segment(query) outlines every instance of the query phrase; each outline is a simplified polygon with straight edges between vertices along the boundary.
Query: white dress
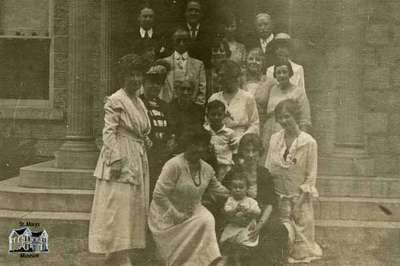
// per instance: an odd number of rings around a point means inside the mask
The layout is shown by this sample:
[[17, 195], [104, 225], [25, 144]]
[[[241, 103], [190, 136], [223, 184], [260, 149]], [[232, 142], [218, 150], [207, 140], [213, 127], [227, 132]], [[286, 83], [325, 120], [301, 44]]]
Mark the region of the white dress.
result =
[[311, 126], [311, 120], [310, 107], [308, 99], [306, 93], [298, 88], [292, 84], [290, 84], [290, 87], [285, 90], [281, 89], [278, 83], [275, 83], [270, 90], [266, 113], [266, 118], [262, 127], [262, 137], [264, 148], [264, 154], [262, 158], [263, 162], [265, 159], [268, 151], [268, 147], [270, 142], [271, 135], [277, 132], [282, 129], [280, 125], [276, 122], [274, 112], [277, 105], [282, 101], [289, 99], [295, 100], [300, 107], [300, 118], [299, 125], [304, 126]]
[[[256, 223], [256, 219], [252, 219], [246, 226], [239, 225], [233, 221], [228, 222], [228, 223], [224, 229], [219, 242], [223, 243], [227, 241], [233, 243], [240, 245], [252, 247], [257, 246], [259, 238], [258, 237], [254, 240], [249, 238], [248, 236], [251, 231], [251, 227], [255, 227]], [[246, 196], [246, 197], [239, 201], [235, 200], [233, 197], [229, 197], [225, 204], [224, 209], [225, 212], [229, 212], [233, 211], [237, 209], [239, 205], [243, 207], [247, 210], [251, 210], [254, 213], [258, 213], [260, 216], [261, 211], [257, 202], [255, 199]]]
[[252, 133], [259, 134], [259, 117], [256, 102], [254, 98], [250, 93], [243, 90], [239, 89], [229, 103], [225, 100], [223, 91], [215, 93], [209, 98], [208, 103], [214, 100], [218, 100], [224, 103], [226, 107], [226, 116], [224, 120], [225, 126], [234, 130], [236, 136], [240, 137], [247, 133]]
[[[130, 99], [124, 90], [120, 89], [108, 98], [105, 104], [105, 126], [103, 130], [103, 145], [94, 174], [97, 178], [89, 228], [89, 251], [96, 253], [107, 253], [136, 248], [144, 248], [146, 244], [146, 224], [149, 202], [149, 173], [146, 149], [144, 144], [151, 127], [149, 118], [144, 104], [138, 97], [136, 102]], [[110, 174], [111, 164], [116, 161], [121, 161], [122, 166], [120, 178], [112, 179]]]
[[[201, 204], [202, 196], [206, 190], [213, 194], [227, 195], [227, 189], [220, 184], [215, 177], [215, 173], [211, 166], [202, 161], [198, 176], [201, 180], [200, 184], [196, 185], [192, 179], [189, 168], [189, 165], [183, 154], [179, 154], [167, 162], [164, 166], [153, 193], [153, 199], [151, 203], [148, 223], [160, 255], [166, 266], [207, 266], [216, 259], [221, 256], [216, 237], [214, 216]], [[188, 218], [183, 221], [177, 221], [178, 212], [186, 214]]]
[[[304, 70], [303, 66], [300, 65], [290, 60], [289, 61], [290, 63], [293, 71], [293, 75], [294, 76], [290, 77], [290, 82], [296, 86], [300, 89], [305, 92], [305, 87]], [[269, 66], [271, 67], [268, 67], [266, 72], [266, 76], [268, 80], [276, 80], [273, 75], [274, 70], [274, 66]]]
[[[291, 262], [301, 261], [308, 262], [322, 257], [322, 249], [315, 241], [315, 234], [314, 217], [312, 201], [313, 197], [318, 197], [318, 193], [316, 188], [317, 168], [317, 144], [311, 135], [303, 132], [295, 139], [289, 149], [286, 145], [284, 134], [284, 130], [282, 130], [272, 135], [265, 166], [270, 172], [273, 177], [275, 192], [278, 196], [278, 206], [281, 220], [287, 228], [289, 232], [290, 246], [289, 254]], [[299, 196], [303, 193], [307, 193], [305, 199], [302, 203], [298, 202]], [[293, 205], [300, 204], [298, 211], [293, 211]], [[284, 158], [285, 151], [287, 156]]]

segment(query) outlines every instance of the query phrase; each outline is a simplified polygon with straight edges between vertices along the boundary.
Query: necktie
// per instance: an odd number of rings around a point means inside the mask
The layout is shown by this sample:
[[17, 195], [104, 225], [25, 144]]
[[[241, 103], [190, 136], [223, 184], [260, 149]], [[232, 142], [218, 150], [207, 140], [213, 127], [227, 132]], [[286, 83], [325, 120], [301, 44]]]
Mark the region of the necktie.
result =
[[179, 57], [177, 61], [179, 69], [182, 70], [184, 69], [184, 63], [185, 59], [183, 55]]
[[191, 32], [191, 39], [195, 39], [196, 37], [196, 30], [192, 29]]
[[150, 32], [146, 31], [145, 30], [144, 39], [150, 39], [149, 33]]
[[266, 52], [267, 40], [261, 39], [261, 44], [263, 53], [265, 53]]

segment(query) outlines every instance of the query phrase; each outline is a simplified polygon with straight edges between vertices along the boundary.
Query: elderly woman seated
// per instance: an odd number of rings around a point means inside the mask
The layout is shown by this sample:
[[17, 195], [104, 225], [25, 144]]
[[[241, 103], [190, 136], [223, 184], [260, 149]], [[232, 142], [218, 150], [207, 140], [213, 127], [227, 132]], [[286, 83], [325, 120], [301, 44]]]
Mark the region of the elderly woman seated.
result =
[[178, 142], [184, 132], [188, 131], [192, 128], [201, 126], [204, 120], [204, 112], [203, 108], [199, 105], [195, 103], [192, 97], [195, 86], [195, 82], [190, 79], [184, 79], [175, 81], [174, 86], [176, 90], [177, 98], [173, 99], [170, 103], [169, 117], [171, 118], [171, 131], [175, 136]]

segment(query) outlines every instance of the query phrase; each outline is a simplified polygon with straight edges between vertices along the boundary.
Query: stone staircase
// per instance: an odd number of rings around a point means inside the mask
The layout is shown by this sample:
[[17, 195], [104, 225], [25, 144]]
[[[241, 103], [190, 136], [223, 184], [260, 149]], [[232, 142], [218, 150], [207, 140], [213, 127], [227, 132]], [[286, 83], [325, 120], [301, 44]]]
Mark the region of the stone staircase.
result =
[[[91, 170], [80, 170], [58, 169], [53, 167], [53, 162], [46, 162], [22, 168], [20, 172], [20, 176], [0, 182], [0, 236], [4, 245], [8, 243], [8, 235], [13, 228], [18, 228], [20, 222], [36, 222], [49, 233], [49, 253], [42, 255], [38, 258], [27, 259], [7, 254], [7, 245], [1, 249], [0, 260], [0, 265], [19, 265], [25, 261], [38, 260], [41, 265], [101, 265], [103, 257], [88, 253], [87, 248], [88, 222], [93, 196], [94, 180]], [[354, 176], [350, 175], [334, 176], [325, 175], [318, 178], [319, 199], [315, 201], [316, 236], [326, 251], [327, 258], [312, 265], [399, 265], [400, 259], [394, 258], [393, 264], [382, 264], [382, 260], [376, 260], [374, 264], [357, 264], [355, 259], [354, 264], [348, 264], [342, 257], [356, 256], [363, 253], [356, 248], [370, 251], [384, 246], [386, 251], [394, 247], [399, 248], [400, 238], [400, 178], [394, 177]], [[338, 264], [338, 257], [344, 260]], [[350, 253], [353, 247], [355, 252]]]

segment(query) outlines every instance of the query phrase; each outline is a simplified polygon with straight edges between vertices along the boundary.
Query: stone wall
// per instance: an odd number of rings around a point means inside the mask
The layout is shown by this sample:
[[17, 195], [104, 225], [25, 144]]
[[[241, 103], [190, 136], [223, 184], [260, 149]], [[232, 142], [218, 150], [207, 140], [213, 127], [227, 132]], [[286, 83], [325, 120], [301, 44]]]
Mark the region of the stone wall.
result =
[[68, 1], [62, 0], [52, 0], [52, 10], [48, 13], [52, 14], [52, 20], [50, 32], [53, 32], [53, 36], [50, 55], [50, 73], [50, 89], [53, 93], [53, 101], [49, 103], [49, 107], [31, 107], [0, 109], [0, 133], [6, 141], [11, 135], [17, 138], [22, 142], [28, 140], [35, 140], [36, 155], [46, 157], [53, 156], [54, 151], [58, 149], [59, 145], [64, 141], [66, 124], [65, 124], [67, 100], [68, 62]]
[[[69, 1], [63, 0], [51, 0], [50, 11], [51, 18], [50, 19], [52, 42], [50, 56], [50, 90], [53, 96], [47, 107], [32, 107], [0, 109], [0, 130], [1, 134], [5, 140], [12, 135], [21, 141], [34, 140], [36, 153], [38, 156], [49, 157], [53, 157], [54, 153], [65, 140], [67, 124], [68, 90], [69, 68], [70, 63], [68, 59], [69, 47]], [[90, 114], [93, 118], [93, 126], [95, 135], [99, 135], [101, 131], [103, 116], [102, 106], [103, 106], [104, 91], [100, 84], [100, 40], [101, 36], [100, 31], [101, 1], [95, 0], [88, 0], [91, 12], [88, 14], [90, 23], [86, 25], [89, 29], [90, 47], [86, 48], [89, 54], [89, 62], [86, 64], [91, 68], [88, 72], [90, 82], [85, 85], [89, 86], [92, 93], [94, 103], [93, 109]]]
[[363, 78], [362, 109], [364, 113], [364, 128], [367, 151], [375, 158], [375, 173], [378, 175], [393, 174], [398, 174], [400, 169], [400, 86], [399, 78], [400, 70], [400, 18], [398, 15], [400, 11], [400, 2], [395, 0], [385, 1], [371, 0], [363, 7], [360, 16], [363, 27], [363, 40], [361, 50], [361, 54]]
[[301, 40], [304, 47], [294, 55], [296, 61], [305, 66], [307, 91], [311, 103], [315, 136], [319, 142], [320, 152], [327, 155], [335, 153], [342, 142], [348, 141], [352, 144], [358, 144], [375, 159], [375, 175], [390, 175], [399, 173], [400, 133], [400, 21], [398, 15], [400, 11], [400, 2], [393, 0], [380, 1], [376, 0], [343, 0], [339, 1], [321, 0], [292, 1], [290, 32], [292, 36]]

